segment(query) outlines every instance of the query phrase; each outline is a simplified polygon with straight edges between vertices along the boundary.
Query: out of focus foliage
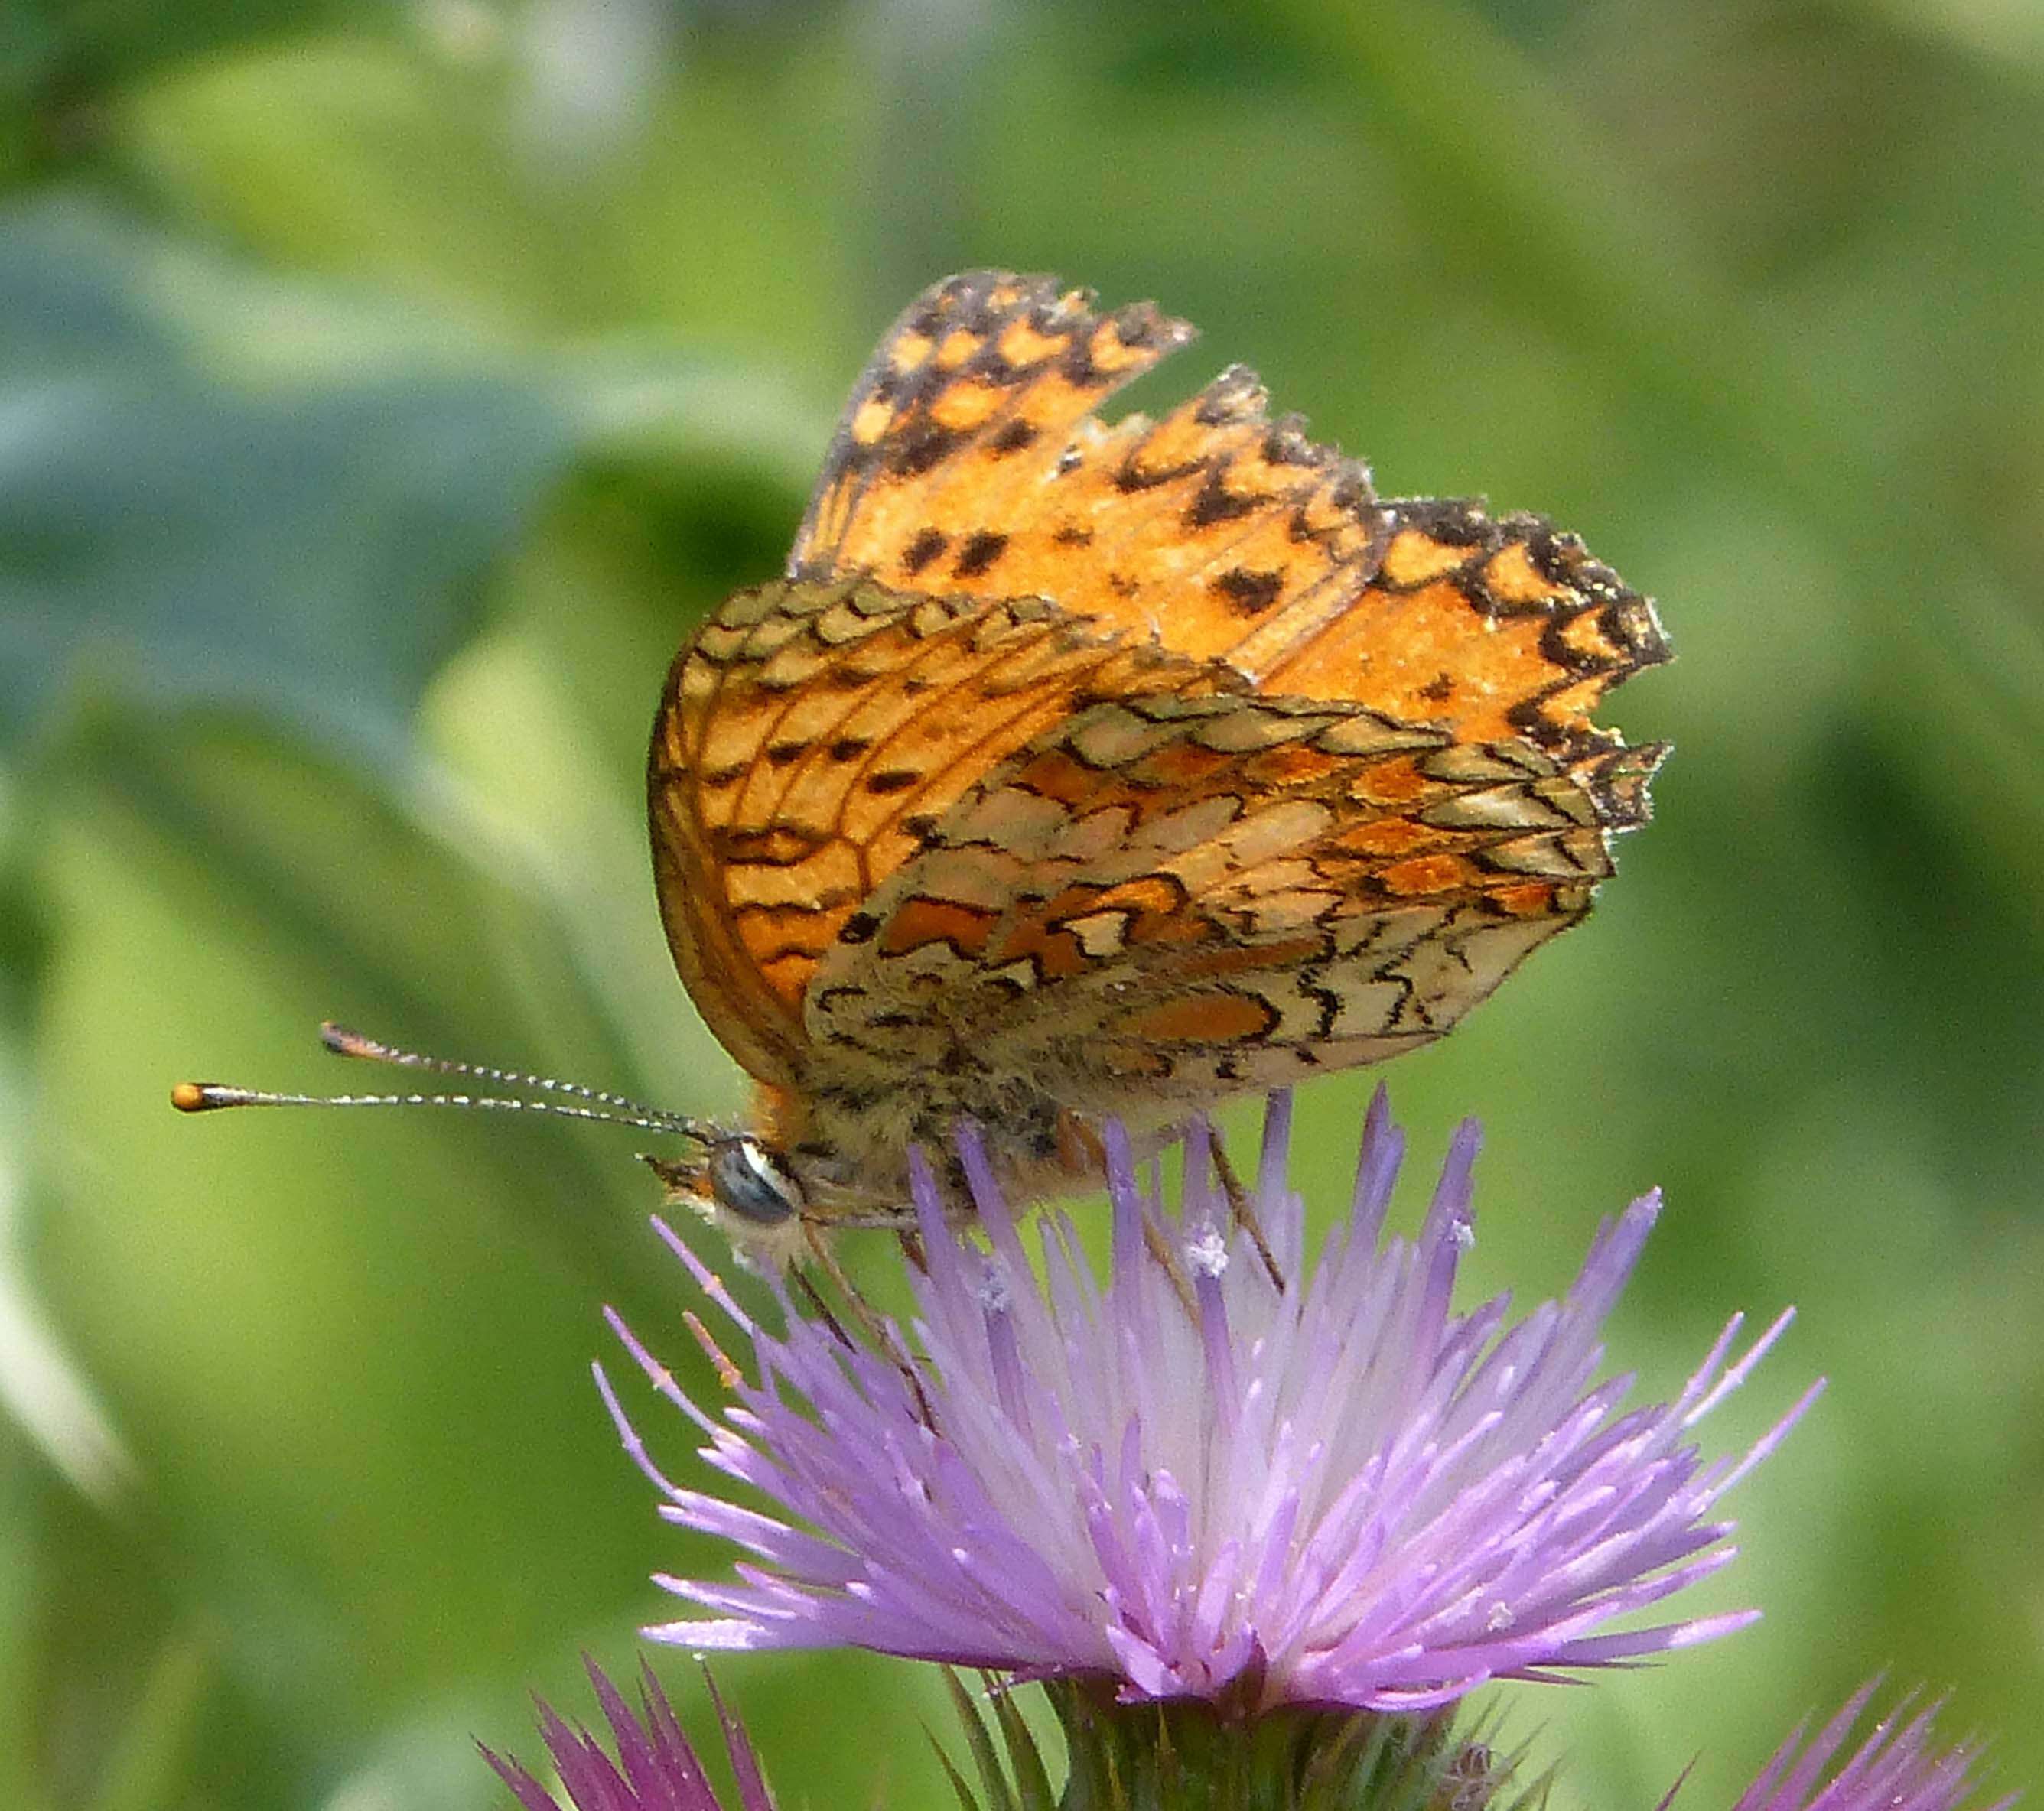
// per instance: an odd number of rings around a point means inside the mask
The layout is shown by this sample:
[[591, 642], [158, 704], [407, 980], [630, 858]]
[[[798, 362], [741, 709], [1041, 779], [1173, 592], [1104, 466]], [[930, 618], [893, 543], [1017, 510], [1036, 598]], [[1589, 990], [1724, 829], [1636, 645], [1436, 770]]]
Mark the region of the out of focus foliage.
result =
[[[10, 1807], [449, 1807], [502, 1801], [469, 1738], [527, 1752], [525, 1691], [577, 1703], [578, 1648], [625, 1668], [652, 1570], [726, 1564], [659, 1528], [587, 1383], [606, 1300], [679, 1362], [685, 1287], [643, 1230], [653, 1191], [625, 1134], [432, 1115], [174, 1119], [164, 1091], [178, 1076], [343, 1087], [309, 1033], [327, 1015], [432, 1049], [567, 1072], [705, 1112], [733, 1109], [740, 1085], [674, 984], [651, 904], [637, 771], [665, 662], [705, 607], [778, 568], [837, 401], [891, 315], [929, 278], [977, 263], [1046, 270], [1189, 316], [1207, 336], [1139, 399], [1165, 401], [1240, 358], [1399, 493], [1470, 493], [1550, 512], [1661, 602], [1682, 658], [1615, 701], [1626, 730], [1679, 745], [1604, 904], [1449, 1040], [1389, 1076], [1423, 1155], [1470, 1110], [1490, 1126], [1477, 1287], [1560, 1287], [1597, 1218], [1655, 1180], [1671, 1201], [1612, 1354], [1666, 1387], [1734, 1307], [1801, 1304], [1804, 1324], [1749, 1391], [1751, 1427], [1821, 1368], [1832, 1393], [1744, 1498], [1746, 1557], [1713, 1591], [1770, 1615], [1734, 1642], [1577, 1693], [1521, 1691], [1520, 1725], [1574, 1757], [1577, 1802], [1646, 1805], [1701, 1752], [1685, 1802], [1720, 1804], [1785, 1729], [1877, 1666], [1951, 1687], [2014, 1782], [2044, 1787], [2044, 12], [1968, 0], [1363, 5], [371, 0], [16, 0], [0, 38], [0, 1780]], [[788, 1804], [942, 1803], [922, 1730], [940, 1687], [912, 1666], [835, 1657], [733, 1660], [723, 1671]], [[1337, 1191], [1368, 1077], [1307, 1093], [1314, 1188]], [[670, 1471], [697, 1478], [685, 1430], [633, 1398]]]

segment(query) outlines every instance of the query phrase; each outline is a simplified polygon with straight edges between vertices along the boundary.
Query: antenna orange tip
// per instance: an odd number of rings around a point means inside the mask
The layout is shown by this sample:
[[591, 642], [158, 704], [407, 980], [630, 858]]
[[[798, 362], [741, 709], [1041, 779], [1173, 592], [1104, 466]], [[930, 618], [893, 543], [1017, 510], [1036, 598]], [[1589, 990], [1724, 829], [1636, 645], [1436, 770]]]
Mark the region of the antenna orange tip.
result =
[[171, 1091], [171, 1103], [178, 1111], [190, 1113], [205, 1111], [211, 1103], [209, 1098], [210, 1084], [186, 1081], [175, 1084]]
[[323, 1021], [319, 1028], [319, 1039], [326, 1049], [341, 1055], [360, 1055], [372, 1046], [372, 1042], [355, 1030], [332, 1021]]

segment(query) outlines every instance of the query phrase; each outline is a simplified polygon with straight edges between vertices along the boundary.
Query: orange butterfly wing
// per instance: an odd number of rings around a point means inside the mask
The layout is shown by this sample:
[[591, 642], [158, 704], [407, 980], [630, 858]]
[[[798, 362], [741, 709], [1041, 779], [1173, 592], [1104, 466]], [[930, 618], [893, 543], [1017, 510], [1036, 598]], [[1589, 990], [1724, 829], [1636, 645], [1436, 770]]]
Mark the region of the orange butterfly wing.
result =
[[1254, 375], [1235, 366], [1159, 424], [1132, 415], [1110, 428], [1088, 412], [1192, 337], [1194, 330], [1143, 304], [1101, 314], [1082, 290], [1059, 294], [1050, 281], [985, 271], [955, 278], [928, 291], [894, 325], [855, 389], [829, 451], [816, 496], [790, 558], [791, 574], [866, 571], [886, 583], [932, 591], [1048, 597], [1071, 610], [1134, 629], [1196, 658], [1227, 655], [1256, 618], [1275, 608], [1352, 594], [1373, 570], [1389, 530], [1362, 463], [1308, 442], [1295, 417], [1270, 422]]
[[1082, 692], [1120, 695], [1228, 681], [1143, 643], [1071, 617], [1040, 600], [996, 600], [901, 593], [856, 579], [834, 583], [782, 583], [738, 594], [717, 612], [674, 662], [655, 721], [647, 770], [651, 839], [662, 916], [682, 978], [713, 1029], [748, 1072], [779, 1087], [798, 1086], [807, 1041], [802, 1003], [816, 965], [855, 909], [919, 849], [945, 811], [989, 767], [1070, 712]]
[[1363, 463], [1308, 440], [1297, 416], [1268, 418], [1266, 393], [1251, 372], [1236, 366], [1156, 424], [1135, 415], [1109, 428], [1087, 412], [1192, 337], [1192, 329], [1144, 304], [1101, 314], [1083, 291], [1061, 294], [1048, 280], [982, 271], [934, 286], [897, 321], [853, 392], [789, 565], [800, 576], [866, 571], [884, 583], [937, 593], [1043, 597], [1198, 659], [1224, 659], [1262, 691], [1357, 703], [1479, 742], [1520, 735], [1568, 757], [1617, 744], [1589, 719], [1604, 689], [1669, 654], [1650, 605], [1568, 536], [1528, 514], [1493, 519], [1470, 501], [1378, 500]]

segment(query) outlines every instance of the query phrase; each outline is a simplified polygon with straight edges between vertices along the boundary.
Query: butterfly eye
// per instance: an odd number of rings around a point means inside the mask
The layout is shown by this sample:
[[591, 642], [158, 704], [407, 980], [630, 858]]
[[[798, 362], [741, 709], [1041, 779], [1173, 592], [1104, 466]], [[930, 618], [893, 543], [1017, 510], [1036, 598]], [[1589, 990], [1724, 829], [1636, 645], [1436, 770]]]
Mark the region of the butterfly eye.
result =
[[796, 1179], [757, 1141], [747, 1136], [720, 1141], [712, 1153], [709, 1165], [710, 1181], [718, 1203], [746, 1220], [762, 1226], [782, 1222], [799, 1211], [805, 1198]]

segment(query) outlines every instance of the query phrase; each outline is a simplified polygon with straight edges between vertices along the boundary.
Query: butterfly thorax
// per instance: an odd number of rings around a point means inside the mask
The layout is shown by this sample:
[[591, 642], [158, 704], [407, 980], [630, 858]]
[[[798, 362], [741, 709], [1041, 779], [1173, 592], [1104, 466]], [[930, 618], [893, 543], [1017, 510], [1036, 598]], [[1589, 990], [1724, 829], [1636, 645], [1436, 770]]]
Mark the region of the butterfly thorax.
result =
[[867, 1090], [828, 1085], [802, 1095], [766, 1089], [779, 1150], [814, 1212], [838, 1224], [901, 1224], [912, 1219], [909, 1152], [920, 1151], [950, 1210], [963, 1212], [970, 1207], [955, 1149], [959, 1126], [974, 1126], [1005, 1195], [1016, 1204], [1084, 1188], [1098, 1172], [1099, 1140], [1087, 1121], [1020, 1076], [962, 1065], [952, 1074], [926, 1073], [891, 1087]]

